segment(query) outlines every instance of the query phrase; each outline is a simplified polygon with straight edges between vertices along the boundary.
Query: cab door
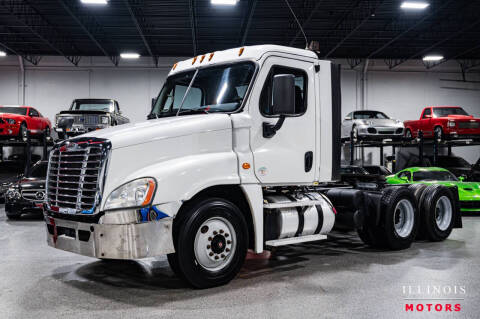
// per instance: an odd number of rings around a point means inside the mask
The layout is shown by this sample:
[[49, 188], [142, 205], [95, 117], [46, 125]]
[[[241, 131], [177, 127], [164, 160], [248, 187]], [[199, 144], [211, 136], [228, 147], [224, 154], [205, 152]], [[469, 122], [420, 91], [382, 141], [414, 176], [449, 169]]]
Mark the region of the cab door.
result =
[[29, 108], [29, 114], [28, 112], [29, 120], [29, 124], [28, 128], [34, 133], [38, 133], [42, 131], [44, 126], [40, 117], [40, 115], [38, 111], [33, 108]]
[[[314, 62], [308, 60], [285, 58], [277, 56], [271, 56], [266, 59], [257, 77], [254, 88], [251, 93], [249, 108], [253, 123], [250, 136], [254, 162], [255, 175], [262, 184], [310, 184], [315, 180], [316, 162], [315, 153], [316, 120]], [[295, 115], [286, 117], [282, 127], [271, 137], [265, 137], [263, 133], [263, 123], [268, 123], [274, 125], [278, 122], [279, 118], [278, 114], [274, 114], [272, 108], [272, 97], [273, 77], [279, 74], [293, 74], [295, 81]]]

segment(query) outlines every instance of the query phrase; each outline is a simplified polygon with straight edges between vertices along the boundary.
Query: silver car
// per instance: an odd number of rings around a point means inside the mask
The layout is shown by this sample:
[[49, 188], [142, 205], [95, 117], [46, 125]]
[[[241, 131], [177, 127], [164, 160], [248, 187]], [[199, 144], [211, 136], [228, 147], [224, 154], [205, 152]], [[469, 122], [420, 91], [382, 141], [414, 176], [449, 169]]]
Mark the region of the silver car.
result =
[[354, 140], [360, 140], [358, 139], [369, 140], [396, 139], [401, 139], [404, 134], [404, 126], [403, 122], [389, 117], [382, 112], [370, 110], [353, 111], [347, 115], [342, 123], [342, 140], [348, 140], [352, 131], [353, 133]]

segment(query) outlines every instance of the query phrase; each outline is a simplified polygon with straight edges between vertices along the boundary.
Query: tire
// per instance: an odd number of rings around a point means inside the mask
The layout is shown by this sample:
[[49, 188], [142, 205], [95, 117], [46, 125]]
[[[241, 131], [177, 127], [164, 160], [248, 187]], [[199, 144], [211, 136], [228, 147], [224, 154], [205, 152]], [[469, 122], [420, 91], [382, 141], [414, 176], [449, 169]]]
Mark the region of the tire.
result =
[[7, 219], [12, 220], [19, 220], [21, 217], [21, 215], [15, 214], [6, 214]]
[[444, 140], [444, 135], [442, 127], [438, 126], [437, 125], [434, 129], [434, 136], [432, 137], [436, 138], [438, 135], [438, 137], [440, 140], [440, 141]]
[[[423, 196], [425, 189], [429, 186], [425, 184], [413, 184], [409, 186], [408, 187], [408, 188], [413, 194], [416, 200], [416, 203], [418, 211], [420, 215], [422, 214], [421, 205], [420, 205], [422, 198], [422, 194]], [[420, 218], [420, 223], [418, 227], [418, 230], [416, 238], [421, 240], [426, 239], [425, 233], [422, 226], [421, 221], [421, 215]]]
[[412, 133], [410, 129], [406, 129], [405, 134], [405, 138], [409, 140], [412, 140], [413, 138], [413, 137]]
[[234, 278], [242, 266], [245, 259], [248, 247], [248, 230], [246, 221], [239, 208], [231, 202], [221, 198], [210, 198], [199, 200], [188, 204], [182, 213], [183, 217], [175, 223], [173, 236], [176, 253], [168, 255], [168, 259], [173, 271], [180, 273], [182, 278], [194, 287], [202, 289], [226, 284]]
[[419, 216], [415, 198], [413, 192], [406, 187], [389, 187], [384, 190], [384, 193], [380, 201], [380, 210], [383, 214], [380, 225], [373, 229], [377, 246], [384, 247], [393, 250], [402, 250], [410, 247], [417, 234], [419, 223]]
[[44, 131], [44, 134], [45, 138], [49, 138], [51, 135], [51, 130], [49, 126], [47, 126]]
[[20, 141], [26, 142], [27, 140], [28, 129], [26, 124], [27, 123], [23, 122], [20, 127], [19, 132], [19, 137]]
[[358, 142], [359, 139], [358, 134], [358, 130], [355, 125], [354, 127], [353, 125], [352, 129], [353, 133], [353, 141], [351, 142], [355, 143]]
[[454, 216], [456, 209], [454, 196], [451, 190], [441, 185], [429, 185], [422, 195], [420, 206], [422, 214], [421, 217], [421, 230], [425, 235], [426, 239], [433, 241], [443, 241], [449, 236], [453, 228], [455, 220]]

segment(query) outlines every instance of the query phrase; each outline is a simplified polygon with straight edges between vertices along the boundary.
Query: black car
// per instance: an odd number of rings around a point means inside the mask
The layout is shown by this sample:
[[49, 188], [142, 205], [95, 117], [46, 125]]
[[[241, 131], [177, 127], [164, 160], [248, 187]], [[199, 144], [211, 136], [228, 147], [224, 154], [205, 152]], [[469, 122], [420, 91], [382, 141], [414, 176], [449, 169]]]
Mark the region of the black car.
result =
[[45, 183], [48, 165], [48, 161], [40, 161], [33, 166], [30, 177], [20, 179], [18, 182], [11, 184], [5, 195], [5, 211], [8, 219], [19, 219], [22, 214], [30, 213], [39, 214], [43, 214], [43, 204], [45, 197]]
[[[464, 176], [466, 181], [480, 181], [480, 158], [474, 166], [468, 162], [464, 159], [460, 157], [454, 156], [444, 156], [442, 155], [437, 157], [437, 161], [435, 166], [447, 169], [451, 172], [457, 177]], [[433, 156], [427, 156], [428, 160], [433, 164]]]
[[77, 99], [72, 102], [69, 110], [63, 111], [56, 115], [55, 122], [56, 130], [60, 138], [63, 139], [68, 136], [70, 137], [86, 133], [92, 131], [122, 124], [129, 123], [130, 121], [127, 117], [123, 116], [119, 106], [118, 102], [112, 99]]
[[380, 175], [387, 176], [392, 174], [392, 173], [389, 169], [384, 166], [374, 165], [364, 165], [363, 168], [364, 169], [369, 173], [367, 174], [376, 175]]

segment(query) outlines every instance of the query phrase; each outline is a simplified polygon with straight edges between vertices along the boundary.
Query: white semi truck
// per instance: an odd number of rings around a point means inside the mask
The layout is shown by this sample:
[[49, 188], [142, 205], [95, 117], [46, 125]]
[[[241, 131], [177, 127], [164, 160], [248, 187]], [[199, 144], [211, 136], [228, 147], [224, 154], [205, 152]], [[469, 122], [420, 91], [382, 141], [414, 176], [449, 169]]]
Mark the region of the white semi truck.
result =
[[154, 104], [148, 121], [120, 126], [90, 133], [57, 144], [50, 153], [45, 210], [48, 244], [53, 247], [75, 253], [102, 259], [135, 259], [166, 255], [174, 272], [195, 287], [204, 288], [227, 283], [239, 272], [249, 248], [258, 254], [268, 248], [324, 239], [334, 226], [355, 228], [366, 244], [393, 249], [407, 249], [418, 234], [433, 241], [446, 239], [454, 227], [462, 227], [456, 192], [441, 186], [386, 186], [376, 179], [349, 185], [338, 182], [341, 156], [340, 131], [341, 119], [340, 68], [329, 61], [321, 61], [313, 51], [270, 45], [261, 45], [234, 49], [207, 54], [175, 64]]

